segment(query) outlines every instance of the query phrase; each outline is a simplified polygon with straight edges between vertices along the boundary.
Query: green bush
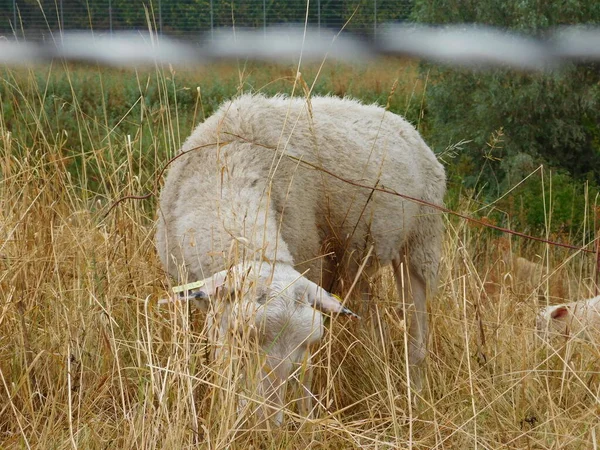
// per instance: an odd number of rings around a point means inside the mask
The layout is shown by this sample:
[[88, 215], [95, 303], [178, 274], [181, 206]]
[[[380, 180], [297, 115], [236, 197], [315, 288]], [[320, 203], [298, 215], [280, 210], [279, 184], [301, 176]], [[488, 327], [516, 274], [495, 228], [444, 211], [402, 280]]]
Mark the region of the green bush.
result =
[[[562, 186], [582, 183], [586, 180], [600, 181], [600, 73], [594, 65], [569, 65], [558, 70], [542, 73], [523, 73], [506, 69], [487, 71], [448, 68], [424, 63], [421, 70], [428, 79], [426, 98], [427, 139], [437, 152], [442, 152], [450, 145], [462, 141], [461, 149], [448, 167], [451, 183], [476, 191], [481, 201], [490, 202], [501, 196], [543, 163], [561, 173], [556, 180]], [[527, 34], [541, 35], [553, 27], [568, 24], [597, 23], [600, 19], [600, 3], [590, 0], [571, 0], [559, 3], [528, 0], [518, 2], [417, 0], [413, 13], [416, 20], [432, 24], [461, 23], [467, 22], [500, 27]], [[519, 217], [527, 217], [527, 227], [538, 228], [542, 222], [537, 207], [542, 203], [539, 197], [522, 194], [518, 202], [531, 211]], [[574, 216], [583, 215], [581, 202], [559, 197], [555, 207], [575, 208]], [[558, 214], [554, 223], [556, 227], [565, 226], [566, 216]], [[539, 192], [538, 186], [532, 185], [529, 192]]]

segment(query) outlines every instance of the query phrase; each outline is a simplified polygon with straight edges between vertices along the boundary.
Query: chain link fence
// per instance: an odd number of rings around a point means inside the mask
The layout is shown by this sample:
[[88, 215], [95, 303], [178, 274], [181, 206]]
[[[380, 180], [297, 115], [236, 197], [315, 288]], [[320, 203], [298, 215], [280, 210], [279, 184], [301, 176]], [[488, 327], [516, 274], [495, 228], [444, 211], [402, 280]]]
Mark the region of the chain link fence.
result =
[[97, 32], [109, 32], [139, 30], [151, 31], [170, 36], [187, 37], [205, 33], [212, 34], [216, 28], [231, 27], [267, 28], [272, 25], [291, 23], [306, 23], [318, 29], [329, 29], [337, 31], [343, 28], [356, 33], [368, 36], [376, 35], [378, 24], [406, 20], [411, 12], [413, 0], [316, 0], [308, 2], [301, 0], [278, 1], [269, 0], [151, 0], [142, 2], [138, 0], [98, 0], [87, 2], [76, 0], [6, 0], [0, 3], [0, 35], [21, 39], [48, 39], [58, 31], [79, 30], [91, 30]]

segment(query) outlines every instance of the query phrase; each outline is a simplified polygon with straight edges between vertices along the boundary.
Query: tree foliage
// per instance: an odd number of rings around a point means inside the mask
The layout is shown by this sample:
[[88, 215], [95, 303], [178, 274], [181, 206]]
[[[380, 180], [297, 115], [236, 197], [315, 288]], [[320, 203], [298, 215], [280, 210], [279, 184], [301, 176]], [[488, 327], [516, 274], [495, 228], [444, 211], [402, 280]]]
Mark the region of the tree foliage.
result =
[[[485, 187], [486, 192], [496, 194], [519, 181], [540, 163], [545, 163], [564, 171], [577, 179], [600, 180], [600, 68], [591, 64], [569, 65], [550, 73], [520, 73], [508, 70], [483, 71], [454, 69], [429, 65], [423, 66], [428, 75], [427, 106], [430, 141], [440, 151], [453, 143], [463, 140], [468, 140], [452, 168], [453, 174], [469, 187]], [[414, 18], [419, 21], [434, 24], [469, 22], [511, 29], [515, 31], [539, 36], [560, 25], [596, 23], [600, 20], [600, 3], [593, 0], [569, 0], [562, 2], [544, 2], [524, 0], [518, 2], [425, 0], [418, 0], [413, 11]]]

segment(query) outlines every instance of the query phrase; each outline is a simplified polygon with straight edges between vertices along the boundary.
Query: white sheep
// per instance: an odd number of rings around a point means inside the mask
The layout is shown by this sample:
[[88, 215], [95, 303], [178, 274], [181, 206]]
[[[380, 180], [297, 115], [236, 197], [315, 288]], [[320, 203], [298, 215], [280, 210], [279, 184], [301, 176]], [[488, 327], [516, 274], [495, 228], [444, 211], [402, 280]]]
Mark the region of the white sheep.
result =
[[561, 336], [579, 338], [587, 340], [594, 340], [600, 337], [600, 295], [590, 299], [563, 304], [548, 306], [544, 308], [538, 313], [536, 326], [538, 334], [546, 343], [554, 336]]
[[[347, 288], [364, 264], [364, 275], [374, 274], [381, 266], [392, 265], [401, 298], [415, 307], [409, 331], [409, 358], [411, 378], [417, 389], [421, 386], [421, 366], [425, 358], [428, 332], [426, 299], [435, 293], [443, 230], [441, 211], [375, 189], [393, 191], [440, 206], [445, 193], [445, 170], [417, 132], [406, 120], [375, 105], [364, 105], [354, 100], [330, 97], [296, 98], [244, 95], [225, 104], [193, 132], [182, 148], [185, 154], [173, 162], [161, 193], [156, 237], [159, 256], [166, 270], [176, 279], [206, 280], [205, 286], [195, 295], [196, 299], [216, 298], [218, 304], [233, 292], [237, 293], [236, 311], [253, 323], [268, 360], [263, 371], [263, 395], [278, 408], [282, 406], [285, 384], [293, 369], [309, 357], [309, 345], [319, 341], [324, 331], [321, 312], [351, 314], [330, 292]], [[231, 327], [232, 301], [228, 300], [219, 316], [210, 318], [224, 336]], [[359, 290], [366, 291], [368, 283], [360, 284]], [[279, 411], [275, 421], [282, 421]]]

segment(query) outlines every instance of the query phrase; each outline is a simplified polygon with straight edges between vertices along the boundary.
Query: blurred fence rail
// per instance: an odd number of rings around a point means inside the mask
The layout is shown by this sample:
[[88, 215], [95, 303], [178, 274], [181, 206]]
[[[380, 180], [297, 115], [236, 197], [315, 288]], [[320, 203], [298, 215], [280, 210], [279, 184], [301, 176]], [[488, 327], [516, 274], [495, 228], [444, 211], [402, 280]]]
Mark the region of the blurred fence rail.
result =
[[600, 62], [600, 28], [574, 26], [559, 28], [540, 39], [486, 27], [459, 25], [440, 27], [429, 27], [409, 24], [380, 26], [376, 39], [365, 39], [349, 33], [335, 33], [317, 28], [295, 27], [270, 27], [263, 29], [247, 29], [225, 28], [206, 33], [197, 40], [177, 40], [151, 32], [59, 32], [42, 41], [26, 41], [11, 39], [0, 39], [0, 64], [7, 65], [29, 64], [59, 59], [97, 63], [118, 66], [132, 66], [158, 64], [190, 65], [203, 64], [222, 59], [249, 59], [286, 62], [297, 61], [299, 57], [306, 61], [330, 57], [349, 61], [364, 60], [376, 55], [392, 55], [422, 58], [451, 65], [485, 68], [491, 66], [509, 67], [522, 70], [541, 70], [558, 68], [563, 63]]
[[551, 31], [542, 38], [535, 38], [490, 28], [461, 25], [440, 28], [411, 25], [405, 22], [410, 16], [415, 0], [311, 0], [291, 0], [279, 2], [260, 0], [103, 0], [88, 2], [69, 0], [6, 0], [0, 3], [0, 64], [7, 65], [29, 64], [58, 58], [122, 66], [160, 63], [183, 64], [200, 64], [219, 59], [241, 58], [282, 61], [320, 59], [326, 56], [347, 60], [359, 60], [381, 54], [417, 57], [448, 64], [484, 67], [501, 65], [523, 70], [553, 69], [565, 62], [600, 61], [600, 28], [572, 26]]

